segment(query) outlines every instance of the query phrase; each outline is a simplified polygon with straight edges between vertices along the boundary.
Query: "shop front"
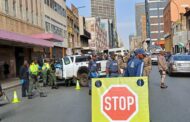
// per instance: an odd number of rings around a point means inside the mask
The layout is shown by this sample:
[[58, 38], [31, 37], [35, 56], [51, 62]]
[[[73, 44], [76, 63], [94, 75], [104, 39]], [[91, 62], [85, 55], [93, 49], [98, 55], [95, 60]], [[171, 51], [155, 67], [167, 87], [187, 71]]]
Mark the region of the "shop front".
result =
[[26, 60], [30, 62], [33, 58], [36, 58], [43, 55], [43, 53], [42, 51], [40, 52], [35, 49], [40, 49], [42, 50], [47, 47], [52, 47], [53, 45], [53, 43], [40, 39], [36, 39], [29, 36], [19, 34], [2, 30], [0, 30], [0, 79], [13, 78], [18, 76], [19, 74], [20, 67], [21, 67], [25, 59]]
[[43, 39], [53, 43], [54, 46], [50, 48], [45, 48], [45, 57], [50, 58], [55, 58], [55, 59], [64, 57], [66, 54], [67, 46], [66, 41], [64, 41], [63, 37], [50, 33], [42, 33], [44, 34], [40, 34], [32, 35], [32, 37], [39, 39]]

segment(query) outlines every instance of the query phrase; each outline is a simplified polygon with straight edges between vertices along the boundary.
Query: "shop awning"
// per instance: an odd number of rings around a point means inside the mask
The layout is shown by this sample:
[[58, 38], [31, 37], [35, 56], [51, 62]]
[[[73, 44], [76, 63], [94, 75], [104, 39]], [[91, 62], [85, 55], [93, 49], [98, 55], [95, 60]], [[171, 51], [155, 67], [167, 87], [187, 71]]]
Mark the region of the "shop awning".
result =
[[20, 34], [12, 32], [9, 32], [4, 30], [0, 30], [0, 43], [5, 44], [16, 44], [14, 45], [13, 46], [21, 44], [24, 46], [23, 44], [26, 44], [28, 46], [46, 47], [53, 47], [53, 43], [42, 39], [33, 38], [33, 37]]
[[42, 39], [52, 41], [59, 42], [63, 42], [63, 40], [64, 42], [63, 37], [50, 33], [42, 33], [44, 34], [39, 34], [33, 35], [31, 36], [35, 38]]

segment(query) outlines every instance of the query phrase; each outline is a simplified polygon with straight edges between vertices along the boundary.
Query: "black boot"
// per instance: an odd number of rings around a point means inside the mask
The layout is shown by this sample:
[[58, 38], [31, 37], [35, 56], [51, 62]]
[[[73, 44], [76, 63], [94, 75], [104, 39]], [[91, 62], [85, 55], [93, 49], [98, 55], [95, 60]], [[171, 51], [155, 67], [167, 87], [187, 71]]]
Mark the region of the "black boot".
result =
[[165, 89], [168, 87], [169, 86], [167, 86], [163, 83], [162, 82], [160, 88]]
[[91, 90], [89, 88], [89, 95], [91, 95]]

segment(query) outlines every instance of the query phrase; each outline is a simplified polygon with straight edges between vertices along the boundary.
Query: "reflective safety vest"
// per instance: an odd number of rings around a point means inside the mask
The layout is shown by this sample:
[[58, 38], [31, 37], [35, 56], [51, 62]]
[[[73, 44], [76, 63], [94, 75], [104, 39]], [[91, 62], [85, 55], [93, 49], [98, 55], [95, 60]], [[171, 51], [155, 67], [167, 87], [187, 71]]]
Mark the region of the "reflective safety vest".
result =
[[110, 71], [110, 73], [118, 73], [119, 69], [118, 71], [118, 62], [116, 60], [112, 60], [110, 63], [109, 69]]
[[29, 69], [31, 74], [36, 75], [38, 75], [38, 64], [35, 64], [34, 62], [30, 65]]
[[44, 66], [43, 64], [42, 70], [49, 70], [50, 68], [50, 67], [49, 63], [44, 63]]

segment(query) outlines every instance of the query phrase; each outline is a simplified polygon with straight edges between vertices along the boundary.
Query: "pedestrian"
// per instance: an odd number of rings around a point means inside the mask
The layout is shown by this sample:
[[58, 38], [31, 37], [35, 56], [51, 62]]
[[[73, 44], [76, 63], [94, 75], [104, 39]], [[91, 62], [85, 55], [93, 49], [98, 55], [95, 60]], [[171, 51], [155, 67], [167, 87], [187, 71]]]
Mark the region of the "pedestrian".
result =
[[108, 60], [108, 61], [106, 65], [106, 74], [107, 78], [110, 77], [119, 77], [119, 76], [121, 73], [118, 63], [118, 61], [116, 59], [116, 54], [112, 53], [111, 52], [111, 57], [110, 58], [112, 59]]
[[32, 95], [32, 91], [34, 90], [35, 87], [36, 89], [36, 85], [38, 81], [37, 82], [38, 72], [38, 66], [36, 58], [35, 60], [33, 60], [29, 67], [30, 78], [29, 83], [29, 84], [28, 99], [32, 99], [33, 93]]
[[145, 56], [143, 55], [145, 55], [145, 51], [142, 49], [137, 49], [135, 52], [135, 56], [132, 58], [130, 60], [127, 65], [124, 75], [124, 77], [138, 77], [143, 76], [144, 61], [143, 60]]
[[47, 76], [49, 72], [50, 68], [49, 61], [49, 59], [45, 59], [42, 67], [42, 71], [43, 85], [46, 86], [47, 84]]
[[166, 77], [167, 65], [166, 58], [163, 56], [165, 55], [164, 51], [160, 51], [160, 54], [158, 56], [158, 68], [161, 76], [160, 87], [163, 89], [167, 88], [169, 86], [166, 86], [164, 82], [165, 82]]
[[10, 73], [9, 69], [9, 65], [5, 60], [3, 67], [4, 69], [3, 70], [5, 78], [6, 80], [8, 77], [9, 72]]
[[146, 52], [144, 60], [144, 67], [143, 76], [148, 76], [149, 77], [152, 67], [152, 62], [150, 57]]
[[28, 93], [29, 87], [29, 66], [27, 61], [25, 60], [23, 65], [20, 70], [20, 79], [22, 82], [22, 97], [26, 97]]
[[89, 85], [89, 95], [91, 95], [91, 79], [94, 78], [98, 78], [99, 76], [98, 70], [98, 66], [96, 61], [97, 59], [95, 58], [97, 58], [95, 54], [91, 56], [93, 57], [90, 59], [88, 67], [89, 71], [89, 80], [90, 78]]
[[51, 87], [53, 88], [51, 89], [58, 89], [58, 87], [56, 83], [55, 69], [54, 63], [55, 65], [53, 58], [50, 62], [50, 67], [48, 75], [48, 79]]

